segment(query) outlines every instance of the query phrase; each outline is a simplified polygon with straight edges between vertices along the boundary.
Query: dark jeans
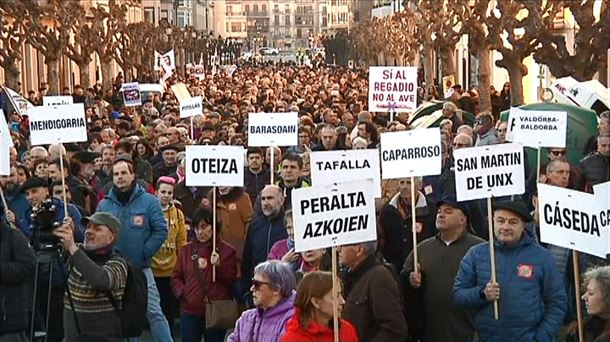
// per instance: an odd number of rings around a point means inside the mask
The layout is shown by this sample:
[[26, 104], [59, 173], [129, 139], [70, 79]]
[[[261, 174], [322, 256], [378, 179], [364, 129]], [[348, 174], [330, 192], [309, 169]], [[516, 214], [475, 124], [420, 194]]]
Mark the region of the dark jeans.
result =
[[200, 316], [197, 316], [181, 313], [180, 319], [181, 327], [180, 326], [181, 332], [182, 342], [201, 342], [202, 335], [205, 342], [223, 342], [226, 334], [226, 330], [212, 329], [205, 329], [205, 325], [204, 318]]
[[154, 277], [155, 281], [160, 297], [160, 303], [162, 311], [166, 318], [168, 322], [170, 330], [173, 335], [174, 329], [174, 323], [175, 319], [178, 315], [179, 310], [179, 306], [178, 302], [173, 293], [171, 286], [171, 277]]
[[[63, 313], [64, 303], [63, 305], [65, 288], [63, 287], [52, 287], [51, 290], [50, 305], [47, 331], [47, 342], [61, 342], [64, 336], [63, 331]], [[43, 331], [46, 329], [44, 328], [47, 311], [48, 289], [44, 287], [38, 287], [36, 295], [37, 307], [37, 311], [35, 317], [35, 331]]]

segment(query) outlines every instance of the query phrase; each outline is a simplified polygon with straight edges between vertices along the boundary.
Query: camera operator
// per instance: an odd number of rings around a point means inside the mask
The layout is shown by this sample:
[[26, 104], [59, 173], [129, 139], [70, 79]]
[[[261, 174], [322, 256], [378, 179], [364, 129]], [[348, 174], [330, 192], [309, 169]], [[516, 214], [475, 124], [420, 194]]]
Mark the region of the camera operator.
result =
[[121, 327], [119, 318], [106, 294], [110, 290], [114, 298], [121, 302], [127, 279], [127, 264], [125, 260], [113, 252], [114, 246], [118, 239], [121, 226], [120, 221], [110, 213], [98, 212], [91, 216], [83, 218], [82, 222], [86, 227], [84, 245], [78, 246], [74, 240], [73, 223], [69, 221], [52, 232], [60, 239], [61, 243], [68, 256], [70, 273], [68, 283], [72, 304], [70, 302], [70, 297], [66, 294], [63, 314], [65, 341], [121, 341]]
[[[44, 223], [51, 226], [55, 223], [75, 222], [74, 227], [75, 241], [83, 242], [83, 231], [80, 212], [74, 205], [68, 204], [69, 218], [65, 215], [63, 201], [49, 196], [46, 180], [36, 177], [32, 177], [24, 182], [20, 190], [24, 194], [31, 207], [18, 222], [17, 226], [31, 241], [34, 250], [39, 250], [38, 234], [43, 230], [52, 228], [39, 227], [41, 222], [36, 222], [31, 214], [40, 209], [46, 204], [50, 203], [54, 206], [55, 214], [55, 219]], [[51, 289], [48, 288], [49, 280], [48, 265], [43, 264], [39, 266], [37, 290], [35, 295], [37, 304], [37, 319], [46, 319], [48, 295], [50, 291], [50, 301], [48, 323], [46, 329], [48, 342], [62, 341], [63, 336], [62, 311], [63, 297], [66, 283], [67, 271], [62, 261], [57, 258], [53, 261]], [[40, 321], [34, 320], [35, 327], [43, 325]]]

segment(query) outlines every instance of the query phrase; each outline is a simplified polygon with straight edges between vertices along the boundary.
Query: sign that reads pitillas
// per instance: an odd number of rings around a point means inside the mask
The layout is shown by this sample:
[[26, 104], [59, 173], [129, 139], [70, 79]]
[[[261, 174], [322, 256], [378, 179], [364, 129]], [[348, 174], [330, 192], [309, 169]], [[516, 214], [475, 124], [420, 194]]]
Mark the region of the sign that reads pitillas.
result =
[[257, 146], [261, 147], [268, 146], [294, 146], [298, 144], [298, 113], [294, 112], [286, 113], [250, 113], [248, 116], [248, 146]]
[[184, 100], [180, 102], [180, 118], [190, 118], [190, 117], [202, 114], [203, 110], [202, 100], [202, 96], [195, 96], [188, 99]]
[[187, 186], [243, 186], [244, 182], [244, 152], [243, 147], [236, 146], [202, 145], [186, 146], [186, 169], [185, 180]]
[[375, 204], [373, 183], [371, 179], [339, 183], [333, 185], [296, 189], [292, 193], [292, 205], [295, 234], [295, 251], [297, 252], [376, 240], [377, 238], [375, 222]]
[[365, 149], [363, 150], [329, 151], [313, 152], [310, 154], [311, 162], [310, 161], [312, 185], [317, 186], [322, 186], [334, 184], [339, 180], [343, 182], [361, 180], [370, 178], [374, 180], [375, 197], [381, 197], [381, 187], [380, 172], [379, 151], [376, 149]]
[[82, 142], [87, 141], [87, 127], [85, 117], [84, 105], [81, 103], [58, 106], [37, 106], [33, 107], [28, 111], [30, 123], [29, 122], [31, 145], [43, 145], [57, 143]]

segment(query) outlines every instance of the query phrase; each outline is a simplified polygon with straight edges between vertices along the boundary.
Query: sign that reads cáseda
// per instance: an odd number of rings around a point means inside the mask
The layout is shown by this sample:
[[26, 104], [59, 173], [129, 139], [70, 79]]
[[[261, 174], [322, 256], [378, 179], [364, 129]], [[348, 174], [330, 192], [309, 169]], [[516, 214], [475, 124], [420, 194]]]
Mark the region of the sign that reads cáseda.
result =
[[202, 101], [203, 103], [202, 96], [194, 96], [180, 102], [180, 118], [189, 118], [193, 116], [202, 114], [203, 110]]
[[380, 172], [379, 151], [376, 149], [362, 149], [360, 150], [328, 151], [314, 152], [310, 154], [311, 177], [313, 186], [320, 186], [331, 185], [340, 180], [344, 182], [373, 178], [375, 191], [374, 193], [375, 197], [381, 197], [381, 187]]
[[373, 183], [371, 179], [335, 184], [334, 185], [295, 189], [292, 193], [292, 206], [295, 234], [295, 251], [297, 252], [376, 240], [377, 238], [375, 220], [375, 204]]
[[30, 108], [28, 112], [29, 116], [30, 139], [32, 145], [43, 145], [56, 143], [83, 142], [88, 140], [84, 106], [82, 102], [74, 104], [58, 106], [37, 106]]
[[523, 194], [525, 190], [524, 181], [524, 159], [523, 146], [519, 144], [500, 144], [496, 145], [458, 149], [454, 151], [456, 188], [458, 201]]
[[248, 146], [257, 146], [261, 147], [270, 146], [294, 146], [298, 144], [298, 113], [294, 112], [286, 113], [250, 113], [248, 116]]
[[242, 146], [199, 145], [195, 146], [186, 146], [186, 169], [185, 180], [187, 186], [243, 186], [244, 182], [244, 151]]
[[545, 147], [556, 147], [558, 148], [566, 146], [567, 116], [567, 112], [521, 110], [517, 108], [511, 108], [508, 121], [508, 126], [507, 131], [511, 132], [507, 135], [511, 141], [521, 143], [525, 146], [534, 148]]
[[369, 111], [374, 112], [392, 112], [396, 113], [403, 112], [411, 112], [415, 110], [417, 106], [417, 67], [389, 67], [371, 66], [369, 70]]
[[382, 179], [391, 179], [407, 177], [413, 177], [440, 174], [442, 161], [440, 130], [437, 128], [431, 128], [427, 129], [418, 129], [406, 131], [394, 132], [390, 132], [381, 134], [381, 157]]

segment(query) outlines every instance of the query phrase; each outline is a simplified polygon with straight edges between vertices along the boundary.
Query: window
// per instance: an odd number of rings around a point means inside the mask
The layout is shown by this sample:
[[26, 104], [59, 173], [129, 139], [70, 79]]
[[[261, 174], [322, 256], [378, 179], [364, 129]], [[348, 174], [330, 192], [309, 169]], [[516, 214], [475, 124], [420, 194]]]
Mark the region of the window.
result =
[[275, 26], [279, 26], [280, 25], [279, 20], [280, 22], [279, 15], [274, 15], [274, 24]]
[[301, 39], [302, 37], [302, 32], [301, 28], [297, 28], [296, 33], [297, 39]]
[[180, 7], [190, 7], [191, 3], [191, 0], [177, 0], [177, 6]]
[[261, 11], [264, 12], [262, 13], [266, 15], [267, 13], [267, 8], [265, 4], [262, 4], [261, 9]]
[[291, 24], [290, 15], [286, 15], [285, 18], [285, 24], [286, 26], [290, 26]]
[[224, 31], [229, 32], [229, 22], [226, 22], [226, 30]]
[[160, 16], [160, 20], [165, 19], [165, 20], [169, 20], [168, 10], [161, 10]]
[[245, 7], [245, 12], [248, 13], [250, 12], [250, 6], [246, 4]]
[[256, 15], [258, 12], [258, 6], [259, 5], [255, 4], [253, 6], [253, 11]]
[[290, 12], [290, 6], [289, 4], [285, 4], [285, 14], [289, 14]]
[[144, 20], [148, 22], [153, 23], [155, 22], [155, 14], [154, 7], [145, 7], [144, 10]]
[[230, 5], [226, 6], [226, 15], [229, 16], [233, 15], [232, 6], [228, 6]]
[[237, 22], [233, 22], [235, 23], [231, 23], [231, 32], [241, 32], [241, 23]]
[[191, 12], [189, 11], [183, 11], [179, 10], [177, 13], [177, 26], [179, 27], [183, 27], [190, 26], [191, 24]]

